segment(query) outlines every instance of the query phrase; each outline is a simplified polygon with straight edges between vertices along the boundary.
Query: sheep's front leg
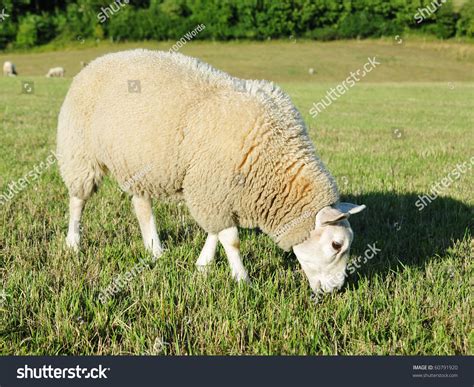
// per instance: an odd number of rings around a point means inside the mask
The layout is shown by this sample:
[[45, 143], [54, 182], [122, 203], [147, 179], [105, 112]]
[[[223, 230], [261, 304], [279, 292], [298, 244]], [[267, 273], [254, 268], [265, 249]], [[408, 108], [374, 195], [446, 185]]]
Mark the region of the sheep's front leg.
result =
[[204, 246], [196, 263], [197, 269], [200, 271], [204, 272], [207, 267], [211, 264], [215, 256], [218, 240], [218, 235], [209, 233]]
[[157, 258], [162, 255], [163, 251], [157, 232], [155, 220], [152, 210], [151, 199], [146, 197], [133, 196], [132, 201], [139, 223], [142, 235], [143, 240], [146, 248], [152, 253], [155, 258]]
[[248, 274], [244, 266], [243, 266], [240, 254], [240, 243], [238, 235], [238, 231], [237, 227], [232, 227], [219, 232], [218, 237], [219, 240], [223, 246], [227, 256], [228, 261], [231, 267], [232, 273], [233, 278], [237, 281], [244, 281], [249, 282]]
[[85, 200], [84, 200], [74, 196], [70, 197], [69, 209], [70, 217], [67, 237], [66, 242], [67, 246], [77, 252], [79, 250], [80, 238], [80, 222], [85, 203]]

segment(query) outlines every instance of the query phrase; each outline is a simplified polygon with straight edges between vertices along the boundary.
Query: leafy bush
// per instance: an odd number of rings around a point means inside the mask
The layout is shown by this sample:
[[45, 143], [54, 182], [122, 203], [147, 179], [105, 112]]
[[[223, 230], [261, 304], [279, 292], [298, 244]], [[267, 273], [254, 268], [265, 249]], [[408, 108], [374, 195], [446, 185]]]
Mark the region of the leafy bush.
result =
[[77, 40], [79, 37], [82, 38], [95, 37], [96, 27], [100, 25], [98, 18], [98, 14], [104, 3], [97, 0], [78, 0], [67, 5], [64, 13], [66, 18], [67, 23], [65, 25], [62, 30], [59, 30], [61, 35], [68, 37], [73, 40]]
[[446, 39], [452, 37], [456, 34], [456, 22], [459, 16], [453, 12], [453, 6], [451, 2], [447, 2], [441, 7], [440, 7], [436, 13], [436, 26], [434, 31], [435, 35], [439, 38]]
[[14, 41], [16, 34], [16, 26], [15, 24], [6, 22], [2, 22], [1, 24], [0, 22], [0, 49], [3, 49], [7, 48], [9, 44], [13, 41]]
[[[445, 2], [421, 23], [416, 23], [414, 17], [420, 9], [433, 5], [433, 0], [278, 0], [127, 0], [107, 0], [56, 0], [52, 2], [34, 2], [30, 0], [17, 0], [13, 8], [13, 0], [4, 0], [7, 9], [16, 9], [8, 23], [0, 24], [0, 50], [16, 39], [17, 47], [28, 47], [45, 43], [59, 35], [64, 39], [109, 37], [115, 40], [138, 39], [177, 40], [201, 23], [207, 26], [196, 38], [225, 40], [234, 39], [257, 39], [301, 37], [323, 40], [392, 36], [399, 34], [405, 29], [415, 29], [444, 38], [455, 36], [474, 36], [474, 0], [468, 0], [457, 14], [453, 9], [452, 0]], [[104, 8], [112, 5], [121, 9], [107, 17], [98, 17]]]
[[56, 33], [54, 18], [50, 15], [46, 13], [40, 15], [28, 14], [20, 20], [15, 43], [17, 47], [26, 48], [47, 43], [55, 37]]
[[470, 37], [474, 37], [474, 0], [469, 0], [461, 7], [459, 14], [459, 18], [457, 22], [457, 35], [462, 36], [464, 35]]
[[37, 34], [36, 23], [37, 15], [28, 15], [20, 21], [19, 27], [16, 38], [16, 45], [19, 47], [25, 47], [25, 48], [34, 46], [37, 42], [38, 36], [37, 38]]
[[403, 29], [393, 20], [386, 20], [380, 15], [373, 15], [366, 11], [363, 11], [347, 15], [338, 26], [337, 31], [338, 37], [346, 39], [355, 38], [380, 37], [381, 36], [393, 36]]
[[339, 38], [340, 36], [337, 31], [335, 27], [331, 26], [332, 27], [326, 27], [320, 28], [313, 30], [309, 36], [310, 37], [316, 40], [326, 41], [335, 40]]

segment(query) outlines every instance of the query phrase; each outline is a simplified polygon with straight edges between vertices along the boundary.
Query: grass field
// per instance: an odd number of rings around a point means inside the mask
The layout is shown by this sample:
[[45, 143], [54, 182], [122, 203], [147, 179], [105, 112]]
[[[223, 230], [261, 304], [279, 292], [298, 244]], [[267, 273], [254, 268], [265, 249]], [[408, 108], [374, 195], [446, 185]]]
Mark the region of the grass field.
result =
[[[181, 52], [197, 56], [240, 77], [276, 80], [288, 92], [304, 116], [319, 153], [338, 182], [344, 200], [367, 204], [368, 210], [350, 220], [355, 234], [351, 258], [362, 255], [369, 244], [375, 244], [382, 251], [350, 277], [342, 291], [314, 302], [307, 281], [294, 256], [278, 249], [267, 236], [252, 230], [241, 231], [243, 258], [252, 280], [252, 287], [234, 284], [222, 249], [207, 278], [196, 272], [194, 265], [206, 236], [189, 215], [185, 207], [169, 203], [154, 204], [161, 239], [168, 251], [155, 263], [149, 265], [104, 306], [97, 297], [118, 276], [125, 276], [142, 258], [149, 263], [127, 195], [119, 191], [117, 184], [108, 179], [88, 204], [83, 221], [83, 251], [76, 256], [63, 246], [67, 225], [67, 192], [54, 165], [0, 208], [0, 354], [457, 354], [473, 354], [472, 305], [474, 200], [473, 195], [474, 164], [421, 212], [415, 205], [419, 195], [426, 194], [459, 163], [469, 163], [474, 154], [474, 46], [464, 43], [367, 41], [323, 43], [303, 42], [235, 43], [189, 43]], [[44, 160], [55, 146], [56, 117], [71, 80], [39, 78], [50, 66], [63, 65], [70, 76], [79, 70], [79, 61], [140, 44], [85, 46], [78, 49], [45, 53], [1, 55], [0, 60], [12, 59], [17, 65], [21, 77], [0, 79], [0, 194]], [[382, 64], [314, 119], [308, 114], [313, 102], [321, 100], [328, 90], [364, 64], [369, 56], [376, 56]], [[34, 81], [34, 94], [21, 93], [21, 81]], [[314, 76], [307, 74], [310, 66], [317, 70]]]

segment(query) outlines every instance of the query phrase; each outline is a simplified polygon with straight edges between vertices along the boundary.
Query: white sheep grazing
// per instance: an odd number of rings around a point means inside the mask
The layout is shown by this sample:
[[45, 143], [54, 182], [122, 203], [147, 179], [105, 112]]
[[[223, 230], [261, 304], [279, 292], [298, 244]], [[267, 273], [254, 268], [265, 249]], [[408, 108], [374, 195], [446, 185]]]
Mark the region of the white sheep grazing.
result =
[[46, 77], [50, 78], [51, 77], [64, 77], [65, 73], [65, 71], [63, 67], [55, 67], [50, 69], [46, 75]]
[[5, 61], [3, 65], [3, 75], [6, 76], [16, 76], [17, 74], [16, 68], [15, 64], [9, 61]]
[[58, 141], [57, 150], [61, 175], [70, 193], [70, 217], [67, 245], [78, 250], [80, 241], [79, 224], [84, 205], [107, 172], [130, 193], [146, 247], [157, 257], [163, 252], [157, 232], [150, 199], [169, 197], [184, 201], [194, 219], [209, 234], [196, 264], [201, 269], [207, 267], [214, 258], [218, 241], [223, 245], [235, 280], [247, 280], [248, 276], [241, 260], [237, 227], [258, 227], [285, 250], [293, 249], [315, 291], [329, 291], [342, 286], [353, 233], [346, 218], [366, 207], [345, 203], [338, 203], [339, 197], [334, 180], [316, 154], [301, 116], [287, 95], [279, 88], [268, 82], [237, 79], [195, 59], [180, 54], [145, 50], [133, 50], [106, 55], [92, 62], [75, 77], [61, 109], [58, 122]]

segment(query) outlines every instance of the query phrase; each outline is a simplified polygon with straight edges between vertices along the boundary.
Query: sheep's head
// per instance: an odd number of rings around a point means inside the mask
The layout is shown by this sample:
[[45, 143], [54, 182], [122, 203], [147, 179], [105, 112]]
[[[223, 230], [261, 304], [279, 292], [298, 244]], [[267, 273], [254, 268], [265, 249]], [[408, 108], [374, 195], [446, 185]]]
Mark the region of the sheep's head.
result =
[[349, 203], [339, 203], [333, 206], [329, 206], [325, 207], [318, 212], [316, 216], [315, 227], [311, 232], [309, 238], [300, 244], [293, 246], [293, 250], [303, 269], [310, 283], [311, 288], [315, 292], [331, 292], [342, 287], [344, 283], [346, 267], [348, 263], [349, 251], [353, 238], [353, 233], [348, 220], [349, 216], [357, 213], [365, 209], [366, 205], [357, 205]]

